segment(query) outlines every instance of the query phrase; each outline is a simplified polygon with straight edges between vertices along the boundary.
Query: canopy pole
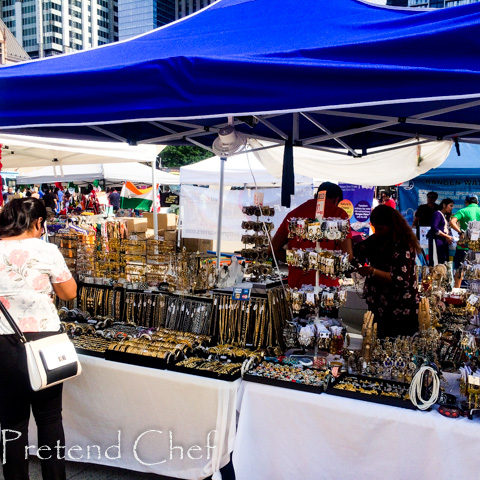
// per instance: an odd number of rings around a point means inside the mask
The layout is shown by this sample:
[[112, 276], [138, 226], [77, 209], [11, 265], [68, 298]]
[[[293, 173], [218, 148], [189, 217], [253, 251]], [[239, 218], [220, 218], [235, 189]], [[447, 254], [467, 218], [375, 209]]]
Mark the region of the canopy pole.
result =
[[217, 233], [217, 242], [216, 246], [217, 254], [217, 273], [220, 274], [221, 245], [222, 220], [223, 214], [223, 207], [224, 185], [224, 177], [225, 163], [227, 159], [226, 157], [220, 157], [220, 175], [219, 198], [218, 216]]
[[156, 158], [154, 158], [151, 163], [152, 173], [152, 182], [153, 204], [153, 215], [154, 237], [158, 241], [158, 192], [156, 182]]

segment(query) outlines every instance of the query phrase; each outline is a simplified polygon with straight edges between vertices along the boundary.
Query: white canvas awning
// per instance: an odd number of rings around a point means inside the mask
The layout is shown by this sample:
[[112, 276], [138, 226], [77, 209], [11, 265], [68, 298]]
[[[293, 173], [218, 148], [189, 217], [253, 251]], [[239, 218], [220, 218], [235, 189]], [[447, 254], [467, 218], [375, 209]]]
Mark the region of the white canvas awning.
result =
[[6, 135], [0, 134], [0, 143], [2, 147], [2, 163], [5, 170], [14, 168], [31, 167], [40, 167], [56, 165], [100, 164], [126, 162], [152, 162], [164, 147], [160, 145], [145, 145], [131, 146], [125, 143], [89, 141], [16, 135]]
[[[265, 151], [245, 151], [230, 157], [225, 161], [224, 182], [225, 186], [264, 186], [281, 186], [282, 177], [281, 173], [273, 176], [258, 159]], [[222, 160], [218, 157], [212, 157], [205, 160], [189, 165], [180, 168], [180, 183], [192, 185], [218, 185], [220, 182], [220, 166]], [[311, 184], [313, 178], [306, 176], [296, 175], [296, 184]], [[283, 147], [275, 147], [282, 151], [282, 159], [283, 157]]]
[[[391, 150], [383, 148], [371, 149], [368, 156], [355, 158], [345, 154], [341, 155], [324, 151], [294, 147], [294, 170], [296, 175], [308, 175], [313, 177], [316, 184], [325, 181], [348, 183], [367, 186], [388, 185], [395, 185], [416, 177], [440, 165], [446, 160], [453, 145], [452, 141], [442, 141], [430, 142], [419, 145], [422, 139], [410, 139], [397, 143]], [[260, 162], [271, 175], [281, 177], [283, 165], [283, 154], [284, 146], [262, 150], [255, 152]], [[250, 144], [255, 144], [256, 140], [251, 140]], [[375, 153], [376, 149], [380, 153]]]
[[[61, 182], [69, 182], [82, 183], [91, 182], [94, 180], [104, 180], [108, 183], [119, 184], [125, 181], [130, 181], [134, 183], [147, 184], [151, 185], [152, 181], [152, 169], [148, 166], [134, 162], [126, 163], [109, 163], [103, 164], [52, 166], [35, 169], [25, 173], [20, 168], [19, 175], [16, 180], [18, 184], [35, 184]], [[172, 185], [179, 184], [179, 175], [170, 174], [157, 169], [156, 174], [156, 180], [158, 184], [167, 185]]]
[[[450, 153], [453, 141], [430, 142], [418, 145], [423, 139], [410, 139], [395, 144], [393, 149], [378, 148], [379, 154], [373, 148], [368, 156], [355, 158], [346, 154], [342, 155], [338, 153], [294, 147], [294, 168], [297, 184], [318, 183], [329, 181], [355, 184], [369, 186], [398, 184], [416, 177], [442, 164]], [[225, 185], [242, 186], [240, 185], [254, 186], [254, 179], [258, 186], [280, 186], [282, 177], [284, 146], [276, 146], [271, 143], [249, 139], [248, 146], [253, 151], [246, 151], [228, 158], [225, 165]], [[219, 183], [220, 160], [217, 156], [180, 169], [180, 183], [185, 184], [210, 185]]]

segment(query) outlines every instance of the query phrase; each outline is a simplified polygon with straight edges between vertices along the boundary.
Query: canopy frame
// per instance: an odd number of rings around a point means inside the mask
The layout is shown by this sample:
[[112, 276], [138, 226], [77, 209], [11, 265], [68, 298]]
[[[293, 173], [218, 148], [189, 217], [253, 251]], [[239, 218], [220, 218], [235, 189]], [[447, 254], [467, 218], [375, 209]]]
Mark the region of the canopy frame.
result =
[[[359, 134], [373, 132], [392, 137], [416, 138], [421, 137], [432, 141], [448, 139], [454, 139], [459, 142], [480, 143], [480, 124], [438, 120], [434, 118], [452, 112], [460, 111], [480, 106], [480, 99], [462, 102], [443, 108], [422, 111], [416, 114], [404, 117], [366, 113], [348, 109], [334, 109], [300, 110], [294, 114], [291, 131], [282, 130], [273, 123], [286, 112], [251, 115], [244, 117], [235, 116], [232, 123], [236, 128], [240, 127], [248, 137], [270, 142], [276, 144], [259, 148], [266, 149], [279, 145], [284, 145], [290, 135], [294, 140], [294, 145], [312, 149], [356, 157], [365, 157], [369, 154], [368, 149], [356, 149], [349, 145], [348, 137]], [[215, 118], [217, 123], [207, 126], [200, 123], [208, 117], [193, 121], [166, 119], [150, 120], [149, 124], [166, 134], [131, 142], [127, 138], [109, 130], [108, 125], [127, 122], [112, 122], [88, 126], [93, 130], [104, 135], [106, 139], [138, 144], [165, 144], [173, 142], [189, 143], [211, 151], [210, 137], [228, 124], [224, 115]], [[328, 125], [328, 118], [342, 118], [375, 123], [334, 132]], [[299, 115], [323, 133], [321, 135], [311, 136], [302, 136], [301, 126], [299, 122]], [[437, 136], [422, 133], [422, 127], [427, 127], [453, 129], [452, 133]], [[253, 131], [245, 131], [252, 124], [262, 123], [272, 135], [259, 135]], [[418, 126], [418, 132], [414, 133], [401, 130], [404, 125]], [[342, 148], [334, 148], [324, 144], [333, 140]], [[12, 129], [0, 126], [0, 131]], [[471, 137], [477, 133], [478, 137]]]

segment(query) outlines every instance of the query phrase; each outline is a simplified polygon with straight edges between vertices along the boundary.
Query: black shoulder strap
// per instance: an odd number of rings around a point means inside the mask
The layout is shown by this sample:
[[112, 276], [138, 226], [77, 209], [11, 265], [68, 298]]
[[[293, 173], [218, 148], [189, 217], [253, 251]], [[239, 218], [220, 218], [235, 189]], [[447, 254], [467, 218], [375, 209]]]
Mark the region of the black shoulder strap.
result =
[[9, 324], [14, 331], [19, 340], [23, 343], [26, 343], [27, 341], [24, 335], [21, 331], [16, 323], [13, 319], [3, 303], [0, 300], [0, 310], [3, 314]]

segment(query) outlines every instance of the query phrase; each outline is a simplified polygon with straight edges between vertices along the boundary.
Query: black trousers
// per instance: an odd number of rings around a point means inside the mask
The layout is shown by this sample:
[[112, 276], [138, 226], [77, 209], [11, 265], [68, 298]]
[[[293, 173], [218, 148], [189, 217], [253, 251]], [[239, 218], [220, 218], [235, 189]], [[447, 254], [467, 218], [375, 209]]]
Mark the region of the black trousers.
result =
[[[65, 441], [62, 420], [62, 384], [57, 385], [37, 392], [32, 391], [29, 382], [25, 350], [22, 344], [12, 335], [0, 335], [0, 425], [2, 433], [0, 437], [0, 444], [1, 459], [5, 480], [28, 480], [28, 453], [34, 454], [35, 450], [26, 451], [28, 445], [35, 445], [42, 448], [37, 455], [40, 459], [41, 463], [42, 476], [44, 480], [65, 480]], [[37, 443], [28, 441], [28, 427], [31, 408], [37, 425], [38, 435]], [[24, 334], [28, 340], [33, 340], [47, 336], [53, 333], [48, 332]]]

